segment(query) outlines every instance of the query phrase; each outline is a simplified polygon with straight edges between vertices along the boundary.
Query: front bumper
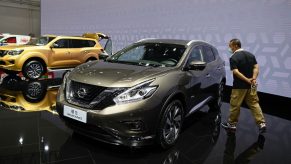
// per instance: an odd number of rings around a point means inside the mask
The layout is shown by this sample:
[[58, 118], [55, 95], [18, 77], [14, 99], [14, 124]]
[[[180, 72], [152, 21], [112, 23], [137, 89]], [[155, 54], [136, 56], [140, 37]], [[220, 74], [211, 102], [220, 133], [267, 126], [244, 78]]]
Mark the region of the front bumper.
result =
[[[152, 144], [154, 140], [159, 119], [160, 110], [162, 105], [159, 99], [153, 97], [148, 99], [137, 102], [126, 104], [110, 106], [101, 110], [90, 110], [83, 108], [78, 107], [68, 103], [65, 99], [61, 88], [58, 96], [56, 108], [59, 115], [65, 122], [67, 126], [74, 130], [76, 132], [94, 139], [111, 144], [119, 145], [123, 145], [133, 147], [137, 147]], [[77, 109], [82, 110], [87, 112], [87, 123], [80, 122], [67, 117], [63, 115], [64, 105], [72, 107]], [[133, 129], [131, 125], [139, 125], [140, 129]]]
[[22, 67], [21, 69], [21, 65], [20, 67], [19, 64], [15, 63], [17, 62], [17, 57], [19, 56], [15, 56], [5, 55], [4, 57], [0, 57], [0, 68], [13, 71], [21, 71]]

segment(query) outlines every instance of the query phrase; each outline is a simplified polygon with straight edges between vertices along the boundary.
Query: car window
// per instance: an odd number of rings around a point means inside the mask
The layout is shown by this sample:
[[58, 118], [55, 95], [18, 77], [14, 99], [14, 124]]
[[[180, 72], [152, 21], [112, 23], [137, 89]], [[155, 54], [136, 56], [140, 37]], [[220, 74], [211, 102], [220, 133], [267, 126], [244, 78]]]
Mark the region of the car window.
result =
[[72, 39], [72, 45], [69, 47], [73, 48], [77, 48], [90, 47], [94, 47], [96, 43], [94, 41], [88, 40], [74, 39]]
[[123, 61], [137, 61], [141, 59], [142, 59], [143, 55], [144, 57], [145, 51], [146, 51], [145, 46], [140, 46], [136, 47], [132, 49], [131, 49], [125, 53], [122, 54], [124, 55], [119, 56], [118, 60]]
[[16, 43], [16, 37], [11, 37], [7, 38], [5, 42], [8, 43]]
[[189, 55], [188, 63], [192, 62], [193, 61], [203, 61], [203, 47], [201, 46], [198, 46], [194, 47], [191, 51]]
[[204, 46], [205, 53], [204, 57], [204, 61], [208, 63], [211, 62], [215, 60], [215, 57], [211, 47], [207, 46]]
[[96, 42], [91, 40], [87, 40], [88, 47], [94, 47], [96, 44]]
[[55, 40], [55, 37], [51, 37], [43, 36], [35, 39], [31, 39], [29, 43], [27, 44], [29, 45], [42, 46], [47, 44], [53, 40], [54, 38]]
[[53, 48], [69, 48], [69, 39], [59, 39], [61, 40], [57, 40], [55, 43], [57, 46]]

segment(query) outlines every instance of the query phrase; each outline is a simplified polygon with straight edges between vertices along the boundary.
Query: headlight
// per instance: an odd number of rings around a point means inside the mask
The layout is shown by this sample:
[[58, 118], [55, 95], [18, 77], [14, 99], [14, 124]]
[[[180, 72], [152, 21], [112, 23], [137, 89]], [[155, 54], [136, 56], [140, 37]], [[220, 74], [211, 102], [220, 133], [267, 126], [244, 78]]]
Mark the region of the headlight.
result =
[[115, 97], [113, 100], [116, 104], [121, 104], [134, 102], [142, 100], [149, 97], [155, 92], [158, 87], [159, 86], [150, 86], [150, 84], [155, 80], [151, 80], [142, 83], [127, 90]]
[[70, 92], [70, 89], [69, 89], [71, 81], [68, 77], [69, 77], [70, 71], [69, 71], [65, 73], [63, 80], [63, 86], [65, 91], [65, 95], [67, 100], [71, 98], [71, 96], [69, 96]]
[[15, 55], [19, 55], [25, 50], [10, 50], [9, 52], [8, 50], [8, 55], [15, 56]]

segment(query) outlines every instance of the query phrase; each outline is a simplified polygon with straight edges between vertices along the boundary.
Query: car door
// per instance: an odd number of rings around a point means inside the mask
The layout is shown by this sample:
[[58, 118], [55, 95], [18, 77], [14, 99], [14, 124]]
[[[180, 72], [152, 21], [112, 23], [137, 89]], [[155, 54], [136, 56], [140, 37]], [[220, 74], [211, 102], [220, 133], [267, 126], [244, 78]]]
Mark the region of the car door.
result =
[[69, 48], [69, 44], [70, 40], [68, 39], [60, 39], [56, 41], [55, 41], [51, 47], [51, 54], [49, 57], [50, 68], [51, 67], [55, 68], [64, 67], [68, 67], [72, 66], [71, 59], [71, 53]]
[[206, 97], [212, 96], [216, 88], [215, 89], [216, 85], [214, 84], [216, 84], [218, 79], [216, 79], [216, 73], [217, 63], [215, 62], [215, 58], [216, 59], [211, 47], [207, 45], [203, 45], [203, 49], [204, 53], [203, 54], [203, 61], [207, 63], [206, 66], [205, 70], [206, 74], [205, 78], [202, 84], [202, 88], [203, 92], [204, 93]]
[[[204, 93], [205, 85], [205, 81], [207, 81], [208, 76], [207, 78], [208, 73], [206, 69], [202, 69], [204, 70], [188, 70], [187, 73], [191, 78], [190, 86], [189, 91], [190, 101], [190, 105], [192, 109], [196, 106], [206, 98], [206, 94]], [[187, 62], [188, 67], [191, 62], [194, 61], [204, 61], [204, 54], [203, 46], [201, 45], [197, 45], [192, 48], [192, 50], [190, 50], [189, 56]]]

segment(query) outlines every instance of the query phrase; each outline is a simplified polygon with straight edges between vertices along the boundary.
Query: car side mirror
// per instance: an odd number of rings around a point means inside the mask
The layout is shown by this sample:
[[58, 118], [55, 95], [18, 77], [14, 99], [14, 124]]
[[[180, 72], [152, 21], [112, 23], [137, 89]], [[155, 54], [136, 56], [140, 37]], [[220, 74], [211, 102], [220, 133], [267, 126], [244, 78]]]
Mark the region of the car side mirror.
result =
[[60, 46], [58, 44], [54, 43], [49, 47], [52, 48], [58, 48]]
[[207, 63], [202, 61], [197, 61], [193, 60], [195, 61], [191, 61], [188, 68], [190, 70], [204, 70], [206, 66]]

